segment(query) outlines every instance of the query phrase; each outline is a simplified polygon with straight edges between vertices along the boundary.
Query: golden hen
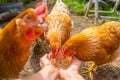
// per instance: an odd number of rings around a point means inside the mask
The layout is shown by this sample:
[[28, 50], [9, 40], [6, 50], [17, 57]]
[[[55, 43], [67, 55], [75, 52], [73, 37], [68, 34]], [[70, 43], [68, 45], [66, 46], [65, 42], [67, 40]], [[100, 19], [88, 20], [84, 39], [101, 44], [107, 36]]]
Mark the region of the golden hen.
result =
[[58, 52], [62, 45], [63, 44], [70, 38], [70, 33], [73, 27], [72, 22], [70, 15], [70, 13], [68, 7], [61, 1], [63, 0], [57, 0], [56, 3], [51, 12], [46, 18], [47, 19], [45, 19], [48, 25], [47, 39], [50, 45], [50, 47], [52, 51], [54, 54], [55, 57], [56, 54], [55, 53]]
[[[72, 37], [67, 41], [66, 42], [63, 46], [62, 56], [65, 58], [66, 57], [72, 57], [74, 54], [79, 60], [86, 61], [91, 61], [95, 62], [96, 65], [98, 65], [98, 66], [109, 62], [116, 58], [117, 55], [118, 57], [118, 53], [117, 50], [119, 46], [120, 40], [120, 24], [119, 22], [111, 21], [112, 22], [107, 22], [100, 26], [92, 27], [90, 27], [86, 29]], [[94, 64], [91, 68], [91, 70], [89, 67], [88, 70], [89, 71], [91, 71], [92, 70], [92, 67], [96, 67], [95, 66]], [[92, 76], [91, 77], [92, 79]]]
[[42, 4], [37, 5], [36, 9], [30, 8], [24, 11], [16, 17], [9, 22], [3, 29], [0, 29], [0, 78], [9, 78], [16, 77], [18, 74], [22, 69], [27, 61], [28, 58], [30, 53], [30, 46], [33, 41], [41, 35], [44, 29], [43, 24], [39, 23], [43, 17], [43, 15], [41, 18], [41, 14], [45, 14], [44, 11], [44, 10], [40, 10], [44, 8], [45, 9], [46, 5], [44, 3], [40, 3]]

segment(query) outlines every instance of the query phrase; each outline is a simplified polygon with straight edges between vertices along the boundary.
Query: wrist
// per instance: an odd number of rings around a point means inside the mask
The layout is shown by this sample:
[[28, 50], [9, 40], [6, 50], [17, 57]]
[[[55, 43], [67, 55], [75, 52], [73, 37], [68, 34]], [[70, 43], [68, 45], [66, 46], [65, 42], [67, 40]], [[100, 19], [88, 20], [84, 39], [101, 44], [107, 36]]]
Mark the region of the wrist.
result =
[[64, 80], [85, 80], [78, 72], [74, 72], [70, 73], [69, 71], [68, 75], [67, 73], [65, 77], [64, 75]]
[[41, 80], [54, 80], [50, 77], [53, 75], [54, 71], [51, 66], [47, 66], [45, 67], [41, 70], [39, 72], [41, 75], [43, 79]]
[[43, 79], [41, 80], [45, 80], [46, 77], [47, 79], [47, 73], [48, 75], [49, 71], [45, 66], [43, 69], [38, 72], [41, 74], [41, 75]]
[[41, 74], [42, 73], [36, 72], [38, 73], [35, 73], [28, 77], [20, 79], [15, 79], [18, 80], [44, 80]]
[[73, 80], [86, 80], [82, 77], [84, 76], [82, 76], [77, 72], [76, 72], [72, 75], [76, 78]]

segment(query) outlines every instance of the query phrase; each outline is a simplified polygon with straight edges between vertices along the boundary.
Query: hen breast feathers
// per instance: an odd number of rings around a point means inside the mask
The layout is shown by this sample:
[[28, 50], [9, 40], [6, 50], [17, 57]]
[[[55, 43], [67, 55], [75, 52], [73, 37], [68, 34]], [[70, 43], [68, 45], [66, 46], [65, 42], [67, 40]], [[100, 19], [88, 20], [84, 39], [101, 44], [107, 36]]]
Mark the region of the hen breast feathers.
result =
[[98, 65], [100, 65], [108, 62], [113, 60], [117, 55], [117, 50], [119, 46], [120, 32], [120, 23], [118, 22], [117, 22], [111, 21], [113, 22], [108, 22], [100, 26], [92, 27], [86, 29], [72, 37], [63, 45], [63, 48], [67, 50], [64, 51], [67, 52], [63, 55], [69, 55], [73, 54], [79, 59], [85, 61], [93, 61]]
[[72, 27], [72, 22], [69, 11], [67, 7], [61, 0], [57, 0], [57, 1], [50, 14], [46, 17], [46, 21], [48, 24], [49, 25], [48, 28], [47, 38], [50, 44], [52, 50], [55, 50], [56, 48], [60, 48], [63, 43], [67, 40], [69, 39], [71, 30], [72, 30], [73, 26]]

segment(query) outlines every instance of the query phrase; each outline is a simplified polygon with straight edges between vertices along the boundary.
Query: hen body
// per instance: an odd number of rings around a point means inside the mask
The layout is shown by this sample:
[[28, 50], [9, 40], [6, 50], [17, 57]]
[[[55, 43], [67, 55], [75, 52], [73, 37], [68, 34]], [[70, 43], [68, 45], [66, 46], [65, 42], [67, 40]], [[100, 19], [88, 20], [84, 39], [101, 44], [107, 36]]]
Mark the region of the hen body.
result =
[[5, 29], [0, 29], [0, 78], [10, 78], [17, 77], [18, 73], [22, 70], [25, 64], [26, 63], [30, 53], [30, 46], [33, 41], [41, 35], [43, 29], [41, 24], [40, 26], [36, 25], [38, 24], [38, 19], [39, 21], [38, 17], [39, 15], [37, 14], [35, 9], [29, 8], [31, 9], [28, 9], [24, 11], [19, 15], [15, 18], [10, 21], [4, 28]]
[[57, 1], [50, 14], [46, 17], [46, 21], [48, 24], [48, 29], [47, 38], [49, 42], [51, 50], [54, 51], [57, 49], [60, 49], [62, 44], [64, 44], [66, 41], [67, 40], [70, 38], [70, 33], [73, 27], [72, 25], [72, 21], [70, 15], [70, 13], [67, 6], [60, 0], [57, 0]]
[[111, 61], [116, 58], [117, 54], [117, 50], [119, 46], [120, 40], [119, 42], [120, 36], [120, 23], [118, 22], [111, 21], [113, 22], [109, 22], [102, 24], [104, 25], [93, 27], [91, 27], [86, 29], [72, 37], [67, 41], [66, 42], [63, 46], [64, 51], [63, 55], [69, 56], [74, 55], [79, 59], [83, 61], [94, 61], [97, 65], [101, 65]]

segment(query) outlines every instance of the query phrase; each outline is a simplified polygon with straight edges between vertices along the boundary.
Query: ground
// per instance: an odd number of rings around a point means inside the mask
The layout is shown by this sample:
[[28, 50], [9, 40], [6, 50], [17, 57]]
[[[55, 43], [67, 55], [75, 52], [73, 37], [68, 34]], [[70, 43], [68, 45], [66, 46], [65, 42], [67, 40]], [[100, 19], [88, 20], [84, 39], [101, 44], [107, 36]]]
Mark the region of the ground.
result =
[[[39, 61], [40, 57], [42, 57], [44, 54], [49, 52], [50, 51], [47, 43], [46, 42], [45, 47], [46, 51], [40, 51], [41, 43], [41, 39], [38, 39], [37, 43], [35, 42], [34, 41], [32, 45], [31, 46], [30, 51], [31, 49], [31, 54], [25, 66], [24, 67], [24, 68], [20, 73], [19, 77], [25, 77], [30, 75], [34, 73], [39, 71], [40, 69]], [[120, 57], [117, 58], [117, 59], [112, 62], [108, 63], [97, 68], [94, 72], [94, 80], [120, 80]], [[71, 15], [72, 19], [74, 22], [74, 29], [72, 33], [72, 36], [84, 29], [90, 26], [93, 26], [94, 20], [83, 16], [73, 14], [72, 12]], [[86, 74], [81, 74], [81, 71], [82, 71], [84, 66], [86, 66], [86, 62], [82, 62], [80, 73], [81, 75], [83, 75], [86, 80], [89, 80], [88, 75]], [[31, 6], [31, 5], [27, 5], [27, 7]], [[3, 25], [4, 24], [0, 24], [2, 27]], [[32, 5], [32, 6], [35, 4], [34, 2]]]

